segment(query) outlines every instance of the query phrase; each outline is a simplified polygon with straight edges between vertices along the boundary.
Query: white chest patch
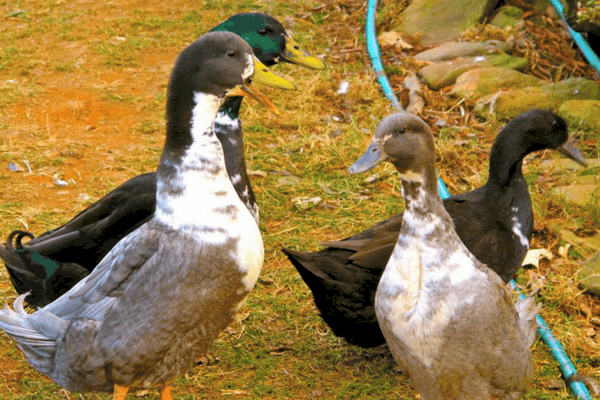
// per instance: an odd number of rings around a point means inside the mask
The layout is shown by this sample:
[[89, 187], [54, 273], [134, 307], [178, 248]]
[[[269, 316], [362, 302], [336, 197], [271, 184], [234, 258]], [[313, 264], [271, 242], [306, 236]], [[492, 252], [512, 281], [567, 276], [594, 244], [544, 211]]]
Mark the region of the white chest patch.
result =
[[[262, 241], [256, 222], [236, 193], [226, 171], [222, 147], [214, 133], [212, 123], [221, 104], [216, 97], [203, 94], [195, 94], [196, 105], [192, 113], [191, 130], [193, 142], [187, 149], [179, 164], [173, 166], [176, 172], [171, 185], [179, 189], [175, 192], [168, 190], [160, 179], [157, 183], [157, 208], [155, 217], [164, 223], [178, 230], [187, 232], [199, 241], [216, 244], [224, 243], [227, 239], [241, 236], [248, 237], [255, 247], [260, 247], [260, 253], [262, 258]], [[250, 259], [257, 259], [253, 254], [258, 251], [245, 243], [242, 253], [250, 253]]]
[[529, 247], [529, 243], [528, 239], [523, 232], [521, 223], [519, 222], [517, 214], [519, 208], [515, 207], [510, 208], [514, 213], [511, 219], [513, 223], [512, 228], [512, 232], [518, 237], [521, 244], [523, 246], [527, 248]]

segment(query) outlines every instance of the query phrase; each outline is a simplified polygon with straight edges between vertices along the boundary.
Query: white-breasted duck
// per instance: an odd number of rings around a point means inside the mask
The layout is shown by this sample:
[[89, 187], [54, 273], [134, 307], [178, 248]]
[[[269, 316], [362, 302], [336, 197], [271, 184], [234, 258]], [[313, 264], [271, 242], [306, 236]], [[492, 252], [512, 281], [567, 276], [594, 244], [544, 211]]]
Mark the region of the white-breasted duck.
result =
[[[531, 110], [516, 117], [505, 126], [497, 136], [490, 153], [489, 178], [485, 185], [472, 191], [443, 199], [443, 205], [452, 218], [458, 235], [471, 253], [493, 270], [507, 283], [516, 273], [525, 256], [533, 231], [533, 213], [529, 193], [522, 171], [522, 161], [527, 154], [544, 149], [555, 149], [583, 164], [584, 159], [568, 138], [567, 126], [563, 119], [549, 111]], [[337, 335], [358, 346], [371, 347], [382, 345], [384, 341], [374, 310], [374, 302], [377, 285], [394, 247], [402, 224], [403, 214], [398, 214], [366, 231], [340, 241], [324, 243], [328, 247], [317, 252], [305, 253], [284, 249], [288, 257], [312, 291], [316, 305], [325, 321]]]
[[386, 341], [395, 359], [419, 391], [423, 399], [515, 399], [525, 392], [532, 378], [533, 372], [530, 348], [535, 338], [536, 329], [535, 316], [537, 311], [533, 297], [520, 300], [515, 307], [508, 289], [500, 277], [473, 256], [456, 233], [452, 218], [446, 210], [438, 193], [435, 169], [434, 139], [429, 127], [417, 116], [407, 113], [397, 113], [384, 118], [377, 128], [371, 144], [363, 156], [350, 167], [349, 173], [365, 172], [384, 160], [392, 163], [400, 174], [406, 206], [398, 239], [378, 285], [375, 297], [375, 312]]
[[[89, 274], [100, 261], [121, 239], [151, 218], [155, 208], [156, 176], [154, 172], [136, 176], [118, 187], [81, 212], [70, 221], [35, 238], [30, 232], [14, 231], [8, 237], [6, 245], [0, 244], [0, 252], [15, 288], [19, 294], [30, 292], [26, 300], [32, 306], [41, 307], [53, 301], [76, 284], [81, 279]], [[325, 63], [303, 51], [287, 32], [281, 23], [271, 16], [263, 13], [244, 13], [234, 15], [215, 27], [212, 31], [229, 31], [237, 34], [248, 42], [260, 61], [269, 66], [283, 61], [315, 69], [325, 69]], [[215, 130], [224, 150], [227, 170], [238, 194], [258, 222], [258, 208], [246, 169], [241, 123], [239, 119], [239, 112], [243, 96], [227, 97], [217, 116]], [[33, 239], [25, 245], [20, 244], [23, 236]]]
[[157, 172], [156, 211], [150, 220], [121, 240], [89, 275], [56, 301], [28, 316], [23, 307], [25, 294], [16, 298], [14, 311], [7, 307], [0, 311], [0, 327], [17, 342], [32, 366], [71, 391], [113, 391], [115, 400], [123, 400], [129, 388], [159, 387], [162, 400], [171, 400], [169, 384], [188, 370], [229, 323], [258, 278], [263, 262], [263, 247], [261, 235], [254, 218], [234, 189], [226, 170], [222, 146], [216, 136], [214, 126], [216, 116], [227, 95], [241, 86], [246, 90], [249, 79], [274, 85], [289, 86], [289, 82], [274, 75], [254, 57], [250, 46], [238, 36], [229, 32], [210, 32], [182, 51], [174, 66], [169, 83], [166, 108], [167, 122], [166, 141]]

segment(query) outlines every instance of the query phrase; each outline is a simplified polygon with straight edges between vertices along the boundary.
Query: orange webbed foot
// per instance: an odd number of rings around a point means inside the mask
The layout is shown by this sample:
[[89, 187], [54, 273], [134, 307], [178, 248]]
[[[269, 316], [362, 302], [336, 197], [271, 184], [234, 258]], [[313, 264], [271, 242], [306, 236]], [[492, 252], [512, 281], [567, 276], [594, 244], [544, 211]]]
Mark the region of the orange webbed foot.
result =
[[114, 385], [113, 400], [125, 400], [125, 398], [129, 390], [129, 387], [123, 386], [121, 386], [117, 384]]
[[171, 388], [170, 385], [166, 385], [160, 388], [160, 400], [172, 400], [171, 394], [170, 392]]

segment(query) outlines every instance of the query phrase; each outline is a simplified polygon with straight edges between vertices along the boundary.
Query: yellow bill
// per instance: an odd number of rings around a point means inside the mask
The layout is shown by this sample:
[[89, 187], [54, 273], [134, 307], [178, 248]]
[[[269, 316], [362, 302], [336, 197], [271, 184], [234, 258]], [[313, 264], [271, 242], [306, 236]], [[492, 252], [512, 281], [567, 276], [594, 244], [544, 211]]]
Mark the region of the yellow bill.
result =
[[326, 64], [320, 59], [311, 55], [305, 51], [301, 49], [298, 43], [290, 37], [286, 37], [286, 45], [285, 54], [282, 60], [309, 68], [319, 70], [323, 70], [326, 68]]
[[[277, 75], [269, 69], [255, 57], [253, 57], [254, 63], [254, 73], [251, 78], [252, 82], [258, 82], [274, 88], [289, 90], [296, 90], [296, 86], [285, 78]], [[228, 92], [227, 96], [247, 96], [266, 106], [271, 111], [278, 115], [278, 113], [273, 103], [264, 95], [255, 88], [251, 86], [249, 80], [240, 86]]]

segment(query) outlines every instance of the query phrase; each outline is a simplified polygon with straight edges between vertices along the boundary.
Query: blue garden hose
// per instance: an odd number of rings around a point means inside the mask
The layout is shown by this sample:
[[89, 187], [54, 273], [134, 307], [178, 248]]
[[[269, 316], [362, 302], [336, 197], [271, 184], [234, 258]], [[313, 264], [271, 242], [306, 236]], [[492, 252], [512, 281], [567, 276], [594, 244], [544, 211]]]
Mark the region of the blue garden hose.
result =
[[[375, 74], [386, 96], [397, 110], [402, 111], [404, 110], [394, 93], [383, 69], [380, 53], [380, 49], [376, 38], [375, 25], [375, 11], [377, 7], [377, 0], [368, 0], [368, 4], [366, 26], [366, 33], [367, 47], [373, 66]], [[558, 362], [561, 371], [566, 379], [577, 372], [561, 344], [552, 333], [548, 326], [540, 315], [536, 315], [536, 322], [538, 326], [538, 333], [542, 339], [549, 347], [551, 353]], [[575, 32], [567, 25], [569, 32], [584, 54], [586, 58], [594, 68], [600, 72], [600, 61], [584, 39], [579, 33]], [[569, 385], [571, 389], [578, 399], [592, 400], [587, 388], [583, 383], [571, 381]], [[451, 197], [443, 181], [438, 177], [438, 190], [442, 199]], [[565, 23], [566, 23], [562, 7], [558, 0], [550, 0]], [[515, 281], [510, 281], [514, 289], [516, 286]]]
[[568, 24], [565, 17], [563, 5], [561, 4], [559, 0], [549, 0], [563, 21], [569, 33], [582, 52], [584, 56], [592, 67], [600, 74], [600, 58], [595, 53], [580, 33], [573, 30]]
[[[559, 367], [564, 377], [567, 381], [570, 376], [577, 373], [577, 371], [563, 347], [553, 334], [548, 326], [539, 314], [536, 317], [536, 322], [538, 327], [537, 332], [542, 339], [548, 346], [553, 357], [558, 361]], [[591, 396], [586, 386], [582, 382], [570, 381], [569, 386], [572, 392], [576, 395], [577, 399], [592, 400]], [[519, 290], [514, 280], [510, 280], [511, 288]], [[525, 298], [524, 294], [519, 294], [519, 298]]]
[[[366, 25], [366, 31], [367, 49], [373, 65], [374, 72], [386, 96], [392, 103], [395, 108], [400, 111], [404, 111], [402, 106], [396, 96], [384, 71], [381, 59], [379, 44], [378, 45], [375, 29], [375, 11], [377, 7], [377, 0], [369, 0], [368, 5]], [[450, 196], [445, 184], [442, 179], [438, 177], [438, 191], [441, 197], [446, 198]]]

